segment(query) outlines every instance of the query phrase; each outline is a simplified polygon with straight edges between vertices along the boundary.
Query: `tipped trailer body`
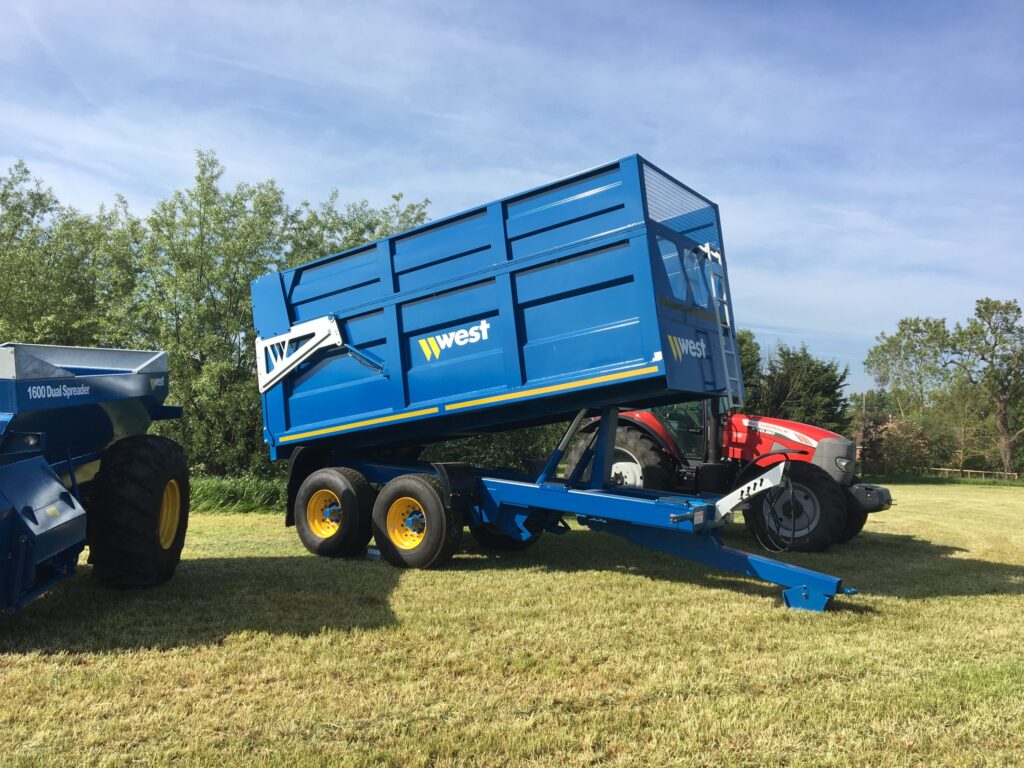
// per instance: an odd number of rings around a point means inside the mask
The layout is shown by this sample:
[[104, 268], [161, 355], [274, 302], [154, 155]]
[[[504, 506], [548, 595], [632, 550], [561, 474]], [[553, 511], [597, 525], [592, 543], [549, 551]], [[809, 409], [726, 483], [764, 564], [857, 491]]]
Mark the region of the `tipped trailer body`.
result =
[[179, 417], [180, 409], [164, 406], [168, 385], [167, 354], [160, 352], [0, 343], [0, 610], [14, 612], [74, 572], [88, 538], [97, 577], [122, 585], [154, 583], [169, 577], [177, 563], [187, 526], [188, 480], [183, 453], [170, 440], [144, 435], [152, 421]]
[[[593, 529], [614, 532], [640, 544], [783, 585], [787, 605], [821, 610], [842, 588], [839, 579], [724, 547], [717, 530], [752, 494], [785, 484], [784, 466], [729, 494], [652, 492], [620, 486], [611, 475], [615, 431], [598, 429], [580, 461], [557, 476], [567, 448], [586, 415], [713, 397], [741, 403], [742, 389], [718, 207], [637, 155], [255, 281], [252, 291], [265, 438], [273, 458], [290, 458], [288, 523], [295, 523], [307, 549], [328, 556], [360, 553], [373, 535], [384, 557], [398, 566], [437, 566], [454, 552], [464, 525], [485, 546], [521, 550], [546, 531], [565, 532], [562, 515], [571, 514]], [[419, 446], [448, 438], [569, 420], [573, 423], [543, 469], [527, 474], [416, 461]]]

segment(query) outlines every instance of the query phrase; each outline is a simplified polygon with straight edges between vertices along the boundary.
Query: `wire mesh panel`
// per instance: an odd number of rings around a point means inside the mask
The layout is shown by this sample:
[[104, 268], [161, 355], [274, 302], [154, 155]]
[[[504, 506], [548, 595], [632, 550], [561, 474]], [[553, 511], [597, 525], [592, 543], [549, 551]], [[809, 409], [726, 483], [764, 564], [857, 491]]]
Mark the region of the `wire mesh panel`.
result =
[[716, 249], [721, 248], [719, 222], [716, 208], [710, 201], [694, 193], [645, 162], [643, 168], [647, 208], [649, 218], [699, 243], [711, 243]]

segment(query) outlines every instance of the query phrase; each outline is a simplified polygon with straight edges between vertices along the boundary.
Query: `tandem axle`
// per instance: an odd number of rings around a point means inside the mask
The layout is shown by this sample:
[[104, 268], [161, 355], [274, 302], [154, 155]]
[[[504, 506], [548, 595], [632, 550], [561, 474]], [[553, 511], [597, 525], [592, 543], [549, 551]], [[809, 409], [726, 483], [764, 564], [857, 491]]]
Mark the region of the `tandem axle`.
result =
[[[822, 612], [838, 594], [855, 594], [856, 590], [843, 587], [839, 578], [723, 545], [719, 530], [739, 508], [762, 491], [785, 486], [787, 464], [778, 465], [724, 497], [710, 494], [665, 493], [617, 486], [608, 478], [617, 409], [604, 409], [595, 445], [563, 479], [554, 477], [566, 449], [587, 413], [582, 409], [538, 476], [474, 468], [464, 464], [372, 461], [344, 461], [346, 473], [382, 487], [373, 509], [374, 534], [383, 557], [396, 565], [418, 567], [436, 566], [455, 551], [438, 539], [438, 556], [427, 561], [410, 560], [412, 553], [424, 546], [428, 529], [444, 527], [448, 538], [458, 537], [451, 529], [468, 525], [476, 538], [504, 549], [524, 549], [546, 531], [557, 534], [568, 532], [563, 515], [574, 515], [578, 522], [594, 530], [620, 535], [632, 543], [731, 572], [782, 586], [786, 607]], [[324, 519], [343, 526], [343, 494], [337, 495], [339, 504], [318, 510]], [[300, 491], [296, 516], [300, 531], [309, 523], [307, 495]], [[589, 479], [581, 480], [588, 466], [597, 467]]]

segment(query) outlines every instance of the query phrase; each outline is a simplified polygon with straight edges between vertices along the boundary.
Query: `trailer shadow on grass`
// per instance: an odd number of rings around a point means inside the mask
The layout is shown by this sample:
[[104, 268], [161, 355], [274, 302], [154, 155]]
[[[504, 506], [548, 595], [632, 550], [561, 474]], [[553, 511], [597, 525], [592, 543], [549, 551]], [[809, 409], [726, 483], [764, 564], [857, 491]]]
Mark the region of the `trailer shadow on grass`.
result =
[[0, 653], [57, 652], [82, 653], [137, 649], [161, 649], [216, 644], [232, 634], [245, 631], [308, 636], [324, 631], [383, 627], [395, 622], [388, 600], [401, 572], [383, 563], [360, 560], [335, 560], [304, 555], [295, 557], [252, 557], [183, 559], [173, 579], [158, 587], [125, 590], [107, 587], [91, 578], [91, 567], [81, 567], [75, 577], [63, 583], [15, 616], [0, 616]]
[[[992, 595], [1024, 595], [1024, 566], [965, 557], [966, 549], [932, 542], [909, 535], [865, 532], [847, 544], [835, 546], [823, 553], [772, 553], [764, 551], [754, 540], [735, 529], [724, 536], [726, 545], [841, 577], [845, 585], [854, 587], [864, 594], [891, 596], [906, 599]], [[659, 580], [723, 586], [741, 592], [759, 595], [779, 595], [781, 587], [740, 577], [692, 562], [637, 547], [622, 539], [608, 534], [576, 529], [564, 537], [547, 536], [526, 552], [501, 553], [485, 552], [472, 541], [464, 548], [478, 557], [457, 559], [450, 567], [464, 570], [495, 568], [541, 568], [554, 571], [624, 571]], [[835, 604], [834, 609], [858, 612], [872, 610], [867, 606], [845, 598]]]

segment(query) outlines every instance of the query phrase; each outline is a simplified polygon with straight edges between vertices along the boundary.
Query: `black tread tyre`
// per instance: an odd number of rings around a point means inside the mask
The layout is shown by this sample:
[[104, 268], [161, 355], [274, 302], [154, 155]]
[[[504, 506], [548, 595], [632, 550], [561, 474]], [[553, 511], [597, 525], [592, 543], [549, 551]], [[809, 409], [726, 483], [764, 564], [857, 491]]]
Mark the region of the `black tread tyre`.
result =
[[790, 550], [800, 552], [817, 552], [825, 549], [840, 538], [847, 524], [846, 500], [842, 490], [822, 468], [803, 462], [791, 462], [789, 470], [790, 487], [772, 489], [754, 498], [750, 509], [744, 512], [745, 523], [762, 545], [771, 550]]
[[470, 528], [470, 534], [482, 548], [501, 551], [523, 551], [531, 547], [540, 539], [542, 532], [537, 533], [525, 540], [515, 538], [499, 532], [489, 525], [481, 525]]
[[363, 475], [354, 469], [343, 467], [326, 467], [311, 473], [300, 485], [293, 510], [295, 526], [300, 540], [308, 551], [321, 556], [332, 557], [354, 556], [363, 552], [371, 538], [371, 514], [376, 494]]
[[396, 567], [421, 568], [438, 567], [450, 560], [459, 547], [464, 526], [462, 510], [455, 508], [446, 508], [442, 501], [440, 482], [436, 476], [423, 474], [408, 474], [394, 478], [382, 488], [373, 506], [372, 523], [374, 538], [383, 558]]
[[[623, 464], [619, 470], [625, 470], [625, 465], [634, 464], [638, 467], [638, 471], [620, 471], [626, 487], [638, 487], [654, 490], [672, 490], [675, 471], [672, 459], [661, 448], [657, 442], [639, 428], [626, 424], [620, 423], [616, 430], [614, 462]], [[567, 457], [566, 466], [571, 473], [593, 438], [593, 434], [589, 432], [578, 437], [571, 447]], [[584, 481], [590, 477], [590, 467], [580, 477]]]
[[[862, 510], [853, 508], [848, 502], [846, 509], [847, 509], [847, 519], [843, 532], [837, 540], [838, 543], [846, 543], [859, 534], [863, 529], [868, 518], [868, 513]], [[854, 476], [851, 481], [851, 485], [855, 485], [861, 482], [857, 476]]]
[[181, 447], [172, 440], [157, 435], [133, 435], [118, 441], [107, 450], [101, 461], [100, 469], [90, 487], [87, 519], [89, 556], [95, 578], [122, 587], [147, 586], [163, 582], [171, 578], [180, 560], [188, 523], [190, 490], [187, 460]]

